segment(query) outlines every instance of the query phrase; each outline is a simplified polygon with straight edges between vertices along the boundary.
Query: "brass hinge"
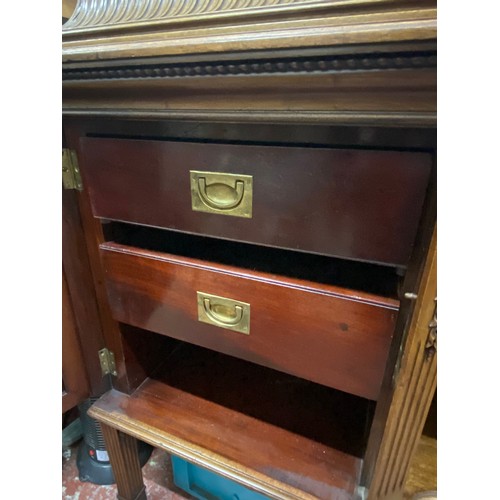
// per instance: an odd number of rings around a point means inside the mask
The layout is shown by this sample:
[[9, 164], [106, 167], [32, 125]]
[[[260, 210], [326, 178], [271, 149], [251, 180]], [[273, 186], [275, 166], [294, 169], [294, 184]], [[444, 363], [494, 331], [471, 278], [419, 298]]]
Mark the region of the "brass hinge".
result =
[[62, 151], [62, 171], [63, 185], [65, 189], [75, 189], [81, 191], [83, 190], [83, 186], [77, 159], [76, 153], [74, 150], [63, 148]]
[[106, 347], [98, 352], [101, 368], [103, 376], [110, 374], [117, 377], [117, 374], [114, 355], [112, 351], [109, 351]]
[[355, 500], [366, 500], [368, 495], [368, 489], [364, 486], [358, 485], [355, 491]]
[[[437, 296], [434, 300], [434, 309], [432, 318], [428, 325], [428, 334], [424, 348], [425, 356], [426, 361], [430, 361], [437, 351]], [[399, 372], [400, 367], [403, 355], [403, 348], [404, 342], [402, 342], [400, 346], [398, 356], [392, 378], [392, 382], [393, 388], [396, 383], [396, 379]]]

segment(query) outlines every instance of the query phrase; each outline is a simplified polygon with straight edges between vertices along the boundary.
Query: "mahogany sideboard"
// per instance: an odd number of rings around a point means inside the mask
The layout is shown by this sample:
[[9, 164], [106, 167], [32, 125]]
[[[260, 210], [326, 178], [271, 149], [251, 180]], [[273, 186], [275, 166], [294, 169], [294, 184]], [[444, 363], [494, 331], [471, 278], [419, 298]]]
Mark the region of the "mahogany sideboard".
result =
[[91, 371], [101, 395], [88, 412], [101, 423], [118, 487], [118, 497], [127, 500], [147, 498], [136, 451], [139, 439], [240, 483], [268, 497], [282, 499], [398, 499], [436, 386], [437, 309], [436, 249], [436, 3], [395, 0], [233, 0], [229, 1], [163, 0], [81, 0], [63, 28], [63, 118], [66, 162], [64, 176], [81, 218], [81, 261], [87, 263], [86, 286], [96, 298], [91, 312], [81, 307], [102, 332], [101, 344], [82, 335], [82, 351], [98, 354], [107, 372]]

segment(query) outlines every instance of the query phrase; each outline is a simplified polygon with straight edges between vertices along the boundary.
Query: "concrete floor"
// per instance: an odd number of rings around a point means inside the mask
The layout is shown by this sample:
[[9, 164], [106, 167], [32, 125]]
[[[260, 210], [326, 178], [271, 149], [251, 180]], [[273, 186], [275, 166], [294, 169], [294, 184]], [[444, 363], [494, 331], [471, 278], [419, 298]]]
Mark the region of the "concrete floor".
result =
[[[169, 455], [161, 450], [155, 449], [149, 460], [143, 468], [143, 474], [148, 500], [180, 500], [194, 498], [176, 487], [173, 482], [172, 470]], [[62, 473], [62, 500], [116, 500], [117, 496], [117, 490], [115, 485], [105, 486], [95, 485], [91, 483], [80, 481], [76, 461], [78, 443], [70, 448], [72, 454], [68, 457], [63, 456]]]

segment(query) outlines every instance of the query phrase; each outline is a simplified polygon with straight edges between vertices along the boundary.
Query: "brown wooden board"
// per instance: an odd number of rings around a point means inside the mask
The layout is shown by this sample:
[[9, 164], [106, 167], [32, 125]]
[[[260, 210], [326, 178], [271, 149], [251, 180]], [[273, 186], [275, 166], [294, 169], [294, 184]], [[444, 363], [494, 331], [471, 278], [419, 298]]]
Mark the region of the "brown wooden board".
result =
[[[85, 374], [88, 380], [90, 396], [98, 396], [110, 388], [109, 379], [103, 377], [97, 352], [105, 346], [103, 329], [99, 313], [99, 306], [92, 277], [88, 248], [77, 197], [75, 191], [62, 189], [62, 259], [65, 285], [68, 292], [67, 302], [70, 309], [79, 341]], [[69, 366], [75, 363], [69, 360]]]
[[63, 270], [62, 283], [62, 379], [63, 383], [62, 404], [62, 413], [67, 411], [83, 401], [89, 394], [89, 384], [83, 356], [79, 339], [66, 277]]
[[401, 499], [411, 459], [416, 450], [436, 388], [437, 380], [437, 232], [435, 227], [425, 263], [424, 271], [419, 285], [415, 308], [410, 323], [399, 370], [396, 375], [392, 394], [385, 396], [382, 400], [390, 396], [391, 404], [377, 409], [375, 418], [380, 420], [378, 412], [386, 412], [381, 443], [375, 447], [370, 436], [367, 453], [371, 463], [375, 464], [374, 471], [363, 471], [362, 482], [370, 488], [369, 500]]

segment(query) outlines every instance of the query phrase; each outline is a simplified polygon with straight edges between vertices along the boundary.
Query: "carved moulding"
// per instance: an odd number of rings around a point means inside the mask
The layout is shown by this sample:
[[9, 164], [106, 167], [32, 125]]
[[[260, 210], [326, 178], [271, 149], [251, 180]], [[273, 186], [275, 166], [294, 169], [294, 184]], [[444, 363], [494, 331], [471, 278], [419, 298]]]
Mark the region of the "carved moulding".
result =
[[399, 0], [162, 0], [79, 0], [76, 11], [63, 28], [63, 63], [91, 62], [122, 59], [134, 60], [143, 58], [181, 56], [249, 51], [301, 50], [311, 48], [367, 46], [426, 42], [436, 42], [436, 9], [433, 0], [423, 0], [416, 2]]
[[199, 63], [169, 64], [141, 64], [116, 66], [109, 68], [92, 67], [63, 70], [63, 80], [125, 79], [142, 78], [161, 78], [203, 76], [214, 76], [289, 73], [304, 73], [348, 71], [384, 70], [393, 69], [436, 68], [436, 54], [432, 52], [421, 52], [419, 53], [373, 54], [358, 54], [354, 56], [335, 56], [315, 58], [298, 58], [237, 61], [222, 61]]
[[397, 125], [426, 126], [435, 122], [436, 15], [433, 0], [83, 0], [79, 0], [75, 13], [63, 28], [63, 109], [66, 114], [104, 116], [111, 113], [137, 117], [232, 121], [269, 121], [280, 122], [369, 124], [381, 122]]
[[276, 11], [281, 12], [285, 9], [295, 6], [302, 8], [321, 7], [325, 5], [334, 4], [359, 3], [359, 1], [304, 0], [79, 0], [72, 17], [63, 27], [63, 31], [85, 28], [142, 22], [158, 21], [173, 19], [192, 18], [197, 15], [206, 17], [242, 11], [248, 13], [252, 11], [272, 13]]

